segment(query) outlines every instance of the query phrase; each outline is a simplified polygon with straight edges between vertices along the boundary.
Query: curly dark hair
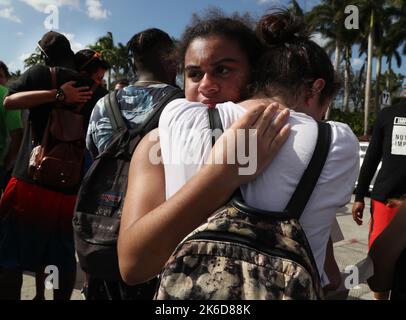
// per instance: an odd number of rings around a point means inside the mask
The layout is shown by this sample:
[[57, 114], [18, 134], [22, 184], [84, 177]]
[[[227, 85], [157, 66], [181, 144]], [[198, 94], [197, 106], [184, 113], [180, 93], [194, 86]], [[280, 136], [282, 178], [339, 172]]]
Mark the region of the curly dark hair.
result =
[[223, 36], [237, 42], [243, 51], [246, 53], [249, 63], [253, 66], [260, 56], [262, 52], [262, 44], [256, 36], [254, 31], [250, 27], [239, 20], [225, 17], [216, 17], [205, 20], [199, 21], [195, 24], [188, 27], [183, 34], [180, 47], [180, 51], [182, 59], [182, 67], [184, 67], [184, 59], [187, 51], [191, 43], [198, 38], [206, 38], [215, 35]]
[[271, 97], [283, 93], [286, 97], [289, 92], [299, 92], [304, 83], [308, 90], [312, 88], [314, 81], [321, 78], [325, 81], [325, 86], [321, 93], [321, 100], [333, 97], [337, 92], [340, 85], [333, 66], [329, 57], [325, 51], [311, 39], [311, 35], [302, 18], [296, 16], [290, 12], [285, 10], [277, 10], [262, 17], [257, 25], [256, 32], [258, 37], [266, 48], [260, 60], [259, 59], [254, 72], [255, 85], [253, 90], [265, 92]]

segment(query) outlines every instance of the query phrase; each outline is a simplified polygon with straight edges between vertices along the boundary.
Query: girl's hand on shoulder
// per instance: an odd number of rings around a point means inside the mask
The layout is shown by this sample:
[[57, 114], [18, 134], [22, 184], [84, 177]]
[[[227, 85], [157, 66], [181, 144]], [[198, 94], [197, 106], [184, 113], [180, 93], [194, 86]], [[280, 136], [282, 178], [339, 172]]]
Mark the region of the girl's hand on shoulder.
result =
[[211, 154], [207, 165], [214, 167], [213, 169], [237, 187], [253, 180], [257, 177], [268, 167], [288, 138], [290, 133], [290, 126], [287, 122], [290, 115], [289, 109], [278, 113], [279, 109], [279, 103], [274, 103], [268, 106], [260, 105], [251, 109], [240, 119], [231, 126], [217, 142]]

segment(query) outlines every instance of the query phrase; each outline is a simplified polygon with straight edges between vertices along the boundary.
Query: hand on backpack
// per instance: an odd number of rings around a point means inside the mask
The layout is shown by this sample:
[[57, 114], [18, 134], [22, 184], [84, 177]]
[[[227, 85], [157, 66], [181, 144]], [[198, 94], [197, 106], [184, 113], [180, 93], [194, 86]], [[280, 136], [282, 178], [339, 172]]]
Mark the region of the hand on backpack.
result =
[[[260, 105], [251, 109], [238, 121], [231, 126], [217, 142], [211, 154], [211, 164], [222, 164], [222, 170], [228, 181], [236, 183], [236, 187], [254, 180], [271, 162], [274, 158], [279, 150], [286, 141], [290, 133], [290, 126], [286, 123], [290, 115], [289, 110], [284, 110], [277, 115], [279, 108], [279, 104], [275, 103], [269, 106]], [[249, 150], [249, 157], [245, 156], [247, 150]], [[234, 158], [229, 156], [234, 154]], [[239, 161], [247, 163], [238, 163]]]
[[65, 96], [65, 99], [64, 103], [66, 104], [77, 105], [85, 103], [91, 99], [93, 93], [89, 90], [90, 88], [86, 86], [77, 88], [73, 86], [77, 83], [74, 81], [70, 81], [61, 86], [61, 88], [64, 92]]

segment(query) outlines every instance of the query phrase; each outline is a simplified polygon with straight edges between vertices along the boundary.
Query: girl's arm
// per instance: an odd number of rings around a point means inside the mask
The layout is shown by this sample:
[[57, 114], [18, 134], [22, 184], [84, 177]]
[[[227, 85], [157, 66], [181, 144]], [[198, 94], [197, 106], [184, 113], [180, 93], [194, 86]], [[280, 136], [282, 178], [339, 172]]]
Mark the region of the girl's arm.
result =
[[[15, 93], [5, 98], [4, 105], [5, 109], [29, 109], [37, 107], [44, 104], [47, 104], [56, 102], [56, 94], [57, 90], [56, 89], [52, 90], [31, 91]], [[93, 92], [89, 91], [89, 87], [84, 87], [74, 88], [75, 81], [71, 81], [64, 84], [60, 87], [64, 91], [65, 97], [65, 101], [62, 103], [66, 104], [79, 105], [85, 103], [92, 98], [92, 93]]]
[[[284, 111], [273, 121], [279, 106], [274, 105], [269, 107], [259, 106], [251, 110], [221, 137], [214, 149], [211, 157], [217, 160], [221, 156], [223, 161], [213, 161], [207, 165], [174, 196], [165, 202], [165, 191], [164, 170], [162, 165], [153, 165], [150, 160], [150, 150], [156, 150], [156, 142], [149, 141], [148, 136], [138, 146], [132, 160], [129, 176], [128, 190], [124, 207], [118, 246], [120, 269], [124, 281], [130, 285], [144, 282], [159, 274], [164, 265], [179, 243], [191, 232], [203, 223], [210, 215], [227, 202], [233, 193], [239, 186], [252, 180], [267, 167], [288, 137], [290, 130], [289, 126], [285, 124], [289, 116], [289, 111]], [[239, 176], [239, 165], [226, 165], [227, 150], [226, 149], [227, 139], [235, 139], [238, 129], [255, 129], [258, 143], [257, 171], [255, 176]], [[237, 140], [236, 145], [238, 150], [238, 143], [242, 142]]]

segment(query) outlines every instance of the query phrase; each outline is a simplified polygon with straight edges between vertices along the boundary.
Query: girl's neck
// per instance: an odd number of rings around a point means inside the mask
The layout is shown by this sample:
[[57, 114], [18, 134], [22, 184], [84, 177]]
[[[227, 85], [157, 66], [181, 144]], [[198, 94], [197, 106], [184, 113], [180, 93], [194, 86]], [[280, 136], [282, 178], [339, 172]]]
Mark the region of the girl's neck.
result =
[[140, 82], [147, 83], [145, 82], [152, 83], [161, 83], [160, 79], [159, 79], [151, 73], [142, 73], [144, 74], [140, 74], [138, 81], [139, 82]]

